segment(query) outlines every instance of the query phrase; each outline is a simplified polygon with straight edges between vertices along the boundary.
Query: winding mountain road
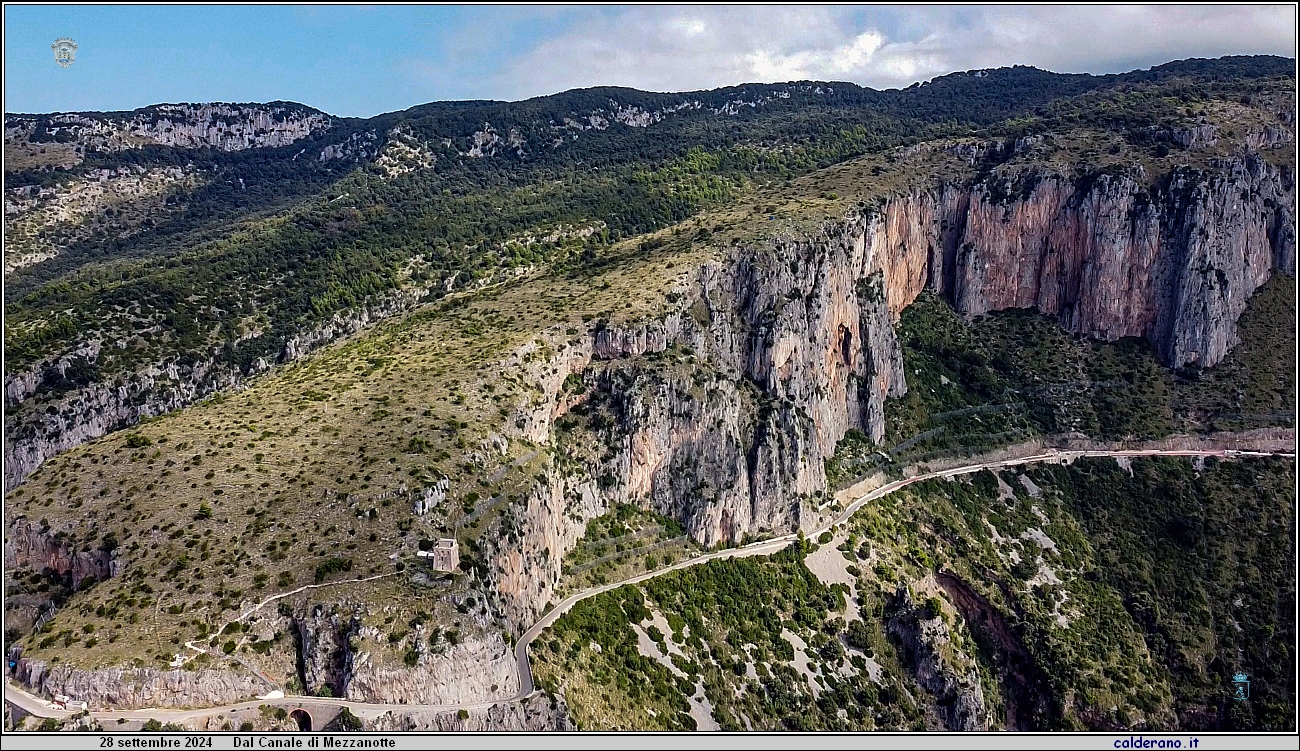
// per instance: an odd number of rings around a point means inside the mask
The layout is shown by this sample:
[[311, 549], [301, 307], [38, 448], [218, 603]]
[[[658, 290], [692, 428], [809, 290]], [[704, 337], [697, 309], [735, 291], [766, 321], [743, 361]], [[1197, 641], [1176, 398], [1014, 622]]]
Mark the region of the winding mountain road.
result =
[[[520, 637], [515, 646], [520, 688], [514, 698], [455, 704], [374, 704], [339, 699], [308, 697], [288, 697], [251, 701], [200, 709], [146, 709], [91, 712], [91, 717], [101, 722], [134, 721], [157, 719], [162, 722], [184, 722], [269, 705], [288, 709], [317, 706], [346, 706], [360, 719], [373, 719], [389, 711], [415, 712], [424, 711], [440, 712], [485, 709], [499, 703], [523, 700], [537, 693], [531, 672], [528, 651], [531, 644], [543, 631], [579, 602], [625, 585], [640, 583], [667, 573], [715, 560], [774, 554], [797, 539], [799, 532], [742, 546], [701, 554], [661, 569], [575, 593], [547, 612]], [[811, 539], [845, 522], [864, 505], [918, 482], [932, 479], [952, 477], [993, 469], [1047, 462], [1062, 463], [1090, 457], [1133, 458], [1159, 456], [1228, 458], [1269, 456], [1294, 458], [1296, 453], [1227, 449], [1123, 449], [1119, 450], [1063, 450], [993, 461], [982, 461], [957, 467], [925, 473], [890, 482], [858, 497], [828, 523], [803, 533]], [[36, 717], [66, 719], [77, 713], [52, 708], [47, 702], [5, 681], [5, 701]], [[255, 609], [284, 594], [260, 603]]]

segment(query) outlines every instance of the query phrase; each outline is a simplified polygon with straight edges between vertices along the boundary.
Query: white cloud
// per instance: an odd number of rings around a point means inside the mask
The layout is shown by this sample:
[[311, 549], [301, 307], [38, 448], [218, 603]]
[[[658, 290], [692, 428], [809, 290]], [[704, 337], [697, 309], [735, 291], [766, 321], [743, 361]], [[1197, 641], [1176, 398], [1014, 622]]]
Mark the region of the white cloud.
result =
[[501, 66], [485, 80], [495, 96], [518, 98], [595, 85], [617, 85], [663, 91], [704, 89], [749, 82], [771, 82], [802, 79], [848, 80], [877, 88], [899, 87], [954, 71], [1022, 64], [1063, 72], [1117, 72], [1182, 58], [1261, 53], [1294, 55], [1296, 24], [1291, 6], [909, 6], [903, 7], [747, 6], [635, 7], [597, 13], [579, 13], [567, 29], [504, 56]]
[[778, 81], [828, 77], [817, 73], [826, 72], [837, 78], [856, 73], [870, 62], [883, 43], [883, 37], [876, 31], [868, 31], [860, 34], [847, 43], [829, 50], [801, 50], [788, 54], [759, 50], [744, 55], [744, 64], [753, 75], [753, 80]]
[[674, 29], [678, 29], [688, 36], [695, 36], [704, 32], [707, 27], [705, 21], [697, 18], [690, 18], [686, 19], [674, 19], [670, 21], [668, 25]]

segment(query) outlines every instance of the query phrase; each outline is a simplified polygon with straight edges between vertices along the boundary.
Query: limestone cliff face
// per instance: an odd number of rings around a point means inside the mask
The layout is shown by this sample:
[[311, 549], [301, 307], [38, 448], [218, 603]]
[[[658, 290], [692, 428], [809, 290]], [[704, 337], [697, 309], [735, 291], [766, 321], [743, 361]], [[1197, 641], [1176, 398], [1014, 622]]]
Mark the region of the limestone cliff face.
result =
[[[584, 523], [618, 502], [639, 503], [681, 520], [695, 539], [707, 545], [798, 529], [806, 506], [826, 487], [824, 463], [848, 429], [881, 440], [884, 399], [904, 395], [907, 386], [893, 324], [900, 312], [926, 288], [944, 296], [966, 317], [1009, 308], [1038, 308], [1074, 332], [1108, 340], [1129, 336], [1148, 336], [1170, 365], [1218, 363], [1235, 341], [1235, 323], [1251, 293], [1276, 269], [1294, 273], [1293, 179], [1256, 157], [1222, 160], [1216, 173], [1176, 171], [1152, 190], [1140, 173], [1095, 176], [1086, 180], [1032, 176], [1013, 184], [950, 185], [903, 195], [824, 226], [816, 233], [735, 247], [676, 290], [681, 304], [661, 318], [619, 328], [597, 327], [575, 343], [556, 333], [546, 347], [534, 341], [504, 365], [523, 370], [542, 393], [518, 406], [513, 419], [525, 439], [549, 443], [554, 421], [580, 400], [612, 411], [616, 425], [608, 434], [610, 452], [582, 476], [551, 477], [518, 512], [522, 529], [494, 558], [494, 575], [511, 617], [525, 623], [550, 601], [563, 554], [581, 536]], [[581, 398], [564, 390], [570, 375], [581, 375], [587, 390]]]
[[1270, 277], [1274, 269], [1294, 274], [1296, 236], [1293, 175], [1283, 174], [1260, 159], [1248, 158], [1227, 161], [1222, 172], [1208, 180], [1199, 175], [1180, 172], [1172, 178], [1166, 212], [1170, 220], [1167, 236], [1174, 249], [1166, 279], [1172, 304], [1159, 308], [1156, 328], [1149, 336], [1156, 342], [1168, 363], [1196, 362], [1208, 366], [1218, 363], [1238, 340], [1235, 325], [1251, 294]]
[[293, 627], [297, 644], [302, 683], [308, 695], [322, 695], [322, 689], [328, 689], [330, 696], [346, 696], [354, 665], [354, 658], [350, 643], [360, 629], [359, 620], [355, 615], [328, 613], [322, 605], [317, 605], [294, 618]]
[[35, 522], [20, 519], [12, 523], [4, 534], [4, 562], [7, 569], [26, 568], [38, 572], [49, 569], [60, 575], [71, 575], [73, 589], [80, 587], [84, 579], [107, 579], [120, 573], [121, 565], [111, 551], [104, 550], [84, 551], [72, 551], [47, 529], [43, 529]]
[[413, 629], [410, 644], [417, 657], [415, 664], [382, 665], [371, 659], [372, 651], [382, 635], [376, 628], [361, 626], [360, 611], [330, 612], [339, 609], [317, 604], [294, 616], [293, 621], [300, 676], [306, 694], [319, 696], [325, 688], [330, 695], [365, 702], [401, 704], [434, 704], [511, 698], [518, 693], [518, 677], [513, 656], [498, 631], [473, 631], [453, 645], [442, 644], [435, 654], [428, 641], [429, 635], [421, 623]]
[[1277, 269], [1295, 272], [1294, 178], [1254, 155], [1217, 160], [1215, 172], [1178, 169], [1150, 190], [1140, 169], [1127, 174], [1104, 174], [1076, 182], [1062, 177], [1026, 176], [1015, 184], [987, 182], [963, 189], [949, 187], [890, 200], [875, 221], [891, 313], [906, 307], [924, 287], [937, 291], [967, 317], [1010, 308], [1033, 308], [1058, 318], [1065, 329], [1105, 340], [1137, 335], [1150, 339], [1169, 366], [1217, 364], [1236, 341], [1235, 324], [1250, 295]]
[[54, 665], [22, 658], [13, 671], [15, 679], [34, 693], [49, 696], [60, 694], [76, 697], [87, 702], [92, 710], [111, 709], [129, 709], [149, 707], [172, 708], [211, 706], [244, 701], [265, 693], [266, 686], [253, 677], [222, 670], [185, 671], [181, 669], [161, 670], [150, 668], [114, 668], [95, 670], [80, 670], [67, 665]]
[[[549, 477], [517, 510], [519, 529], [493, 556], [493, 576], [511, 620], [526, 623], [551, 599], [563, 554], [576, 543], [586, 522], [619, 502], [642, 503], [681, 520], [694, 538], [708, 545], [764, 534], [781, 534], [799, 526], [806, 497], [825, 489], [824, 463], [846, 431], [854, 428], [882, 437], [884, 398], [905, 393], [901, 356], [888, 310], [880, 259], [870, 238], [877, 230], [859, 218], [827, 226], [819, 235], [737, 247], [721, 260], [704, 264], [680, 291], [680, 307], [661, 318], [623, 327], [597, 326], [574, 344], [556, 332], [521, 349], [503, 365], [526, 376], [541, 392], [519, 403], [511, 421], [523, 439], [549, 443], [554, 422], [581, 400], [614, 414], [607, 457], [584, 473]], [[586, 389], [582, 397], [564, 390], [569, 376], [581, 375]]]
[[33, 141], [70, 140], [88, 149], [104, 151], [120, 151], [147, 145], [159, 145], [183, 148], [213, 148], [223, 151], [239, 151], [251, 148], [284, 146], [331, 125], [329, 115], [304, 106], [281, 103], [259, 104], [213, 104], [162, 104], [125, 114], [65, 113], [42, 116], [7, 116], [5, 120], [5, 139], [23, 137]]
[[393, 710], [365, 722], [365, 730], [385, 732], [441, 732], [464, 731], [478, 732], [525, 731], [533, 732], [552, 731], [570, 732], [576, 729], [569, 718], [567, 708], [563, 700], [539, 695], [519, 701], [494, 704], [485, 709], [468, 710], [468, 716], [462, 718], [457, 711], [427, 712]]
[[[380, 665], [370, 660], [370, 653], [364, 651], [351, 657], [349, 681], [344, 695], [353, 700], [375, 703], [408, 704], [453, 704], [477, 701], [507, 700], [519, 693], [519, 678], [513, 653], [498, 630], [487, 628], [487, 618], [473, 618], [478, 627], [453, 644], [441, 641], [436, 648], [429, 644], [430, 633], [423, 624], [417, 624], [410, 635], [409, 645], [416, 655], [415, 663]], [[379, 635], [375, 633], [369, 642], [361, 641], [359, 649], [369, 649]]]

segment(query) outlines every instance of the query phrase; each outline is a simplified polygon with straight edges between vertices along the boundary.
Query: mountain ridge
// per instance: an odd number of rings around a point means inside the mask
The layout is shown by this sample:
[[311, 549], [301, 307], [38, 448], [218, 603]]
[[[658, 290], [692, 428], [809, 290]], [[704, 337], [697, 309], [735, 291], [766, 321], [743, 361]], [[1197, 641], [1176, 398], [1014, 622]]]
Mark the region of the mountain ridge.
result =
[[36, 118], [58, 114], [78, 115], [123, 116], [146, 112], [156, 107], [217, 105], [240, 106], [293, 105], [346, 122], [367, 121], [382, 117], [413, 113], [423, 107], [475, 106], [532, 103], [580, 94], [613, 92], [627, 95], [670, 96], [695, 96], [734, 91], [742, 93], [754, 88], [818, 85], [882, 94], [900, 92], [979, 74], [1025, 71], [1059, 77], [1101, 81], [1130, 80], [1134, 82], [1172, 76], [1200, 73], [1211, 67], [1214, 75], [1240, 74], [1246, 72], [1252, 75], [1276, 75], [1294, 72], [1295, 58], [1271, 55], [1238, 55], [1213, 58], [1186, 58], [1119, 73], [1098, 74], [1086, 73], [1062, 73], [1030, 65], [1016, 65], [955, 71], [899, 88], [875, 89], [846, 81], [804, 79], [770, 83], [746, 82], [707, 89], [675, 91], [653, 91], [624, 86], [600, 85], [581, 87], [514, 100], [478, 99], [436, 100], [367, 116], [339, 116], [305, 103], [288, 100], [233, 102], [218, 101], [204, 102], [194, 101], [155, 103], [129, 110], [84, 110], [49, 112], [5, 112], [6, 117]]

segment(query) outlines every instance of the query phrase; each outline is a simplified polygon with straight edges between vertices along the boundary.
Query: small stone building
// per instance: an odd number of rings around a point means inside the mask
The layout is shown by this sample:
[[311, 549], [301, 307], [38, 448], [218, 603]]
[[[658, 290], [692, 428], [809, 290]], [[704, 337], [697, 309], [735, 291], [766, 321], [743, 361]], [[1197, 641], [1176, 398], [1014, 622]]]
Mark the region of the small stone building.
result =
[[428, 551], [419, 551], [417, 555], [428, 560], [432, 568], [439, 571], [450, 572], [456, 571], [459, 565], [458, 544], [455, 539], [445, 538], [437, 540], [432, 550]]

